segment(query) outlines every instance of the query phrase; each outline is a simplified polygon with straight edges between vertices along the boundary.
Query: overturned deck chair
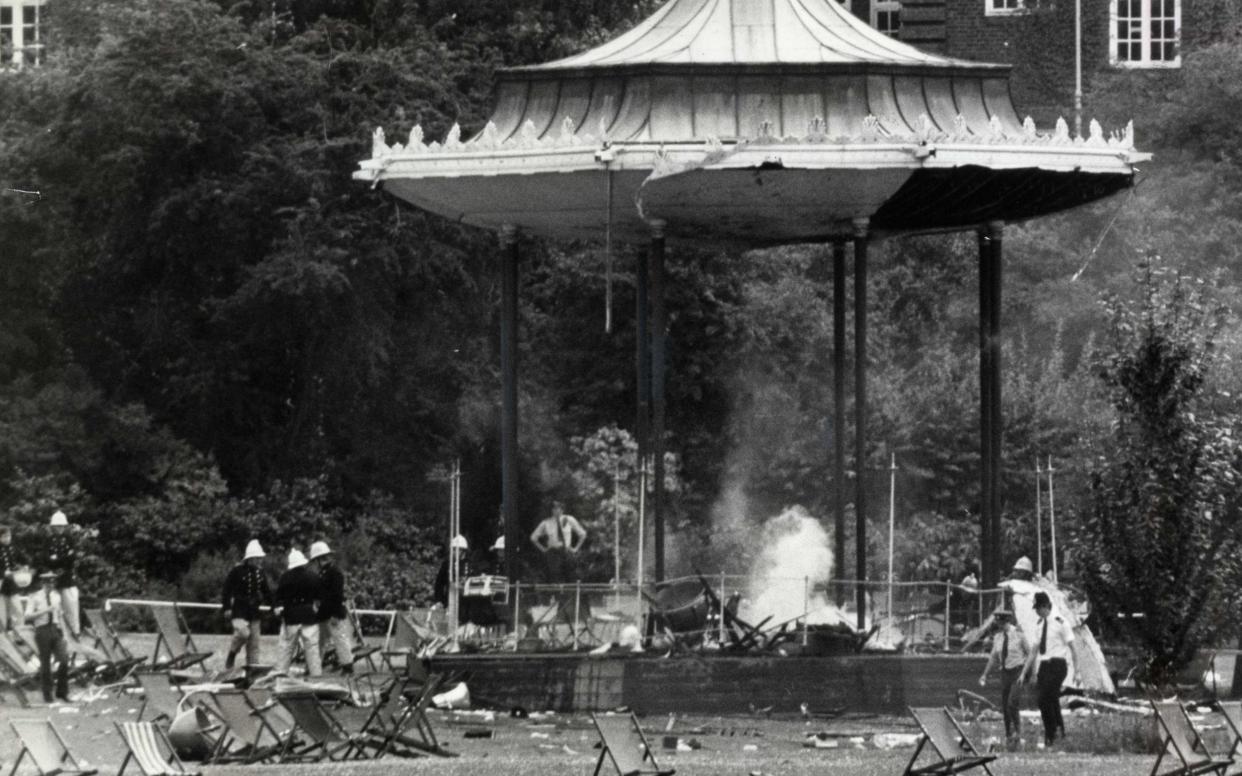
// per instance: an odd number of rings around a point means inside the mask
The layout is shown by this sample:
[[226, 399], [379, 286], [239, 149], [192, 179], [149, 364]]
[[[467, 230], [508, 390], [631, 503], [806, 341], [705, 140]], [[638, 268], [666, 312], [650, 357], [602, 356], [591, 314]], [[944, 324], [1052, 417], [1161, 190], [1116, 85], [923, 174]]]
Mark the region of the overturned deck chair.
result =
[[203, 705], [209, 714], [217, 717], [224, 727], [207, 761], [214, 763], [249, 763], [263, 762], [278, 756], [285, 745], [284, 736], [291, 732], [291, 725], [283, 734], [274, 727], [269, 715], [256, 705], [255, 700], [243, 690], [221, 690], [211, 694], [209, 703]]
[[9, 774], [13, 776], [24, 758], [29, 757], [42, 776], [90, 776], [97, 773], [97, 770], [83, 768], [59, 731], [49, 719], [32, 720], [12, 720], [11, 725], [21, 746], [21, 750]]
[[[66, 642], [66, 651], [69, 656], [68, 675], [69, 681], [81, 684], [87, 684], [95, 679], [99, 671], [99, 664], [93, 660], [81, 650], [77, 649], [79, 642], [66, 632], [63, 636]], [[12, 642], [19, 653], [27, 655], [27, 660], [38, 661], [38, 647], [35, 635], [35, 628], [28, 626], [22, 626], [11, 631], [16, 637], [16, 641]], [[80, 663], [75, 659], [79, 655], [83, 655], [85, 662]]]
[[[921, 730], [922, 736], [904, 772], [904, 776], [941, 775], [954, 774], [980, 767], [991, 776], [993, 775], [987, 764], [996, 759], [996, 755], [983, 755], [971, 742], [946, 707], [910, 707], [909, 711]], [[940, 760], [920, 767], [914, 767], [924, 746], [929, 744]]]
[[365, 661], [370, 672], [377, 672], [379, 669], [375, 661], [375, 655], [380, 652], [381, 648], [367, 643], [358, 618], [354, 610], [349, 609], [348, 614], [353, 636], [353, 647], [352, 664]]
[[419, 754], [429, 754], [442, 757], [456, 757], [459, 753], [444, 748], [438, 740], [426, 713], [442, 684], [442, 675], [432, 674], [421, 682], [409, 677], [395, 678], [363, 726], [361, 732], [378, 740], [380, 753], [395, 752], [407, 757]]
[[21, 706], [29, 706], [27, 691], [40, 692], [39, 670], [31, 666], [28, 660], [5, 634], [0, 633], [0, 691], [11, 692], [16, 695]]
[[[391, 671], [397, 671], [411, 660], [422, 655], [429, 648], [441, 643], [444, 637], [440, 637], [429, 627], [416, 623], [412, 612], [398, 610], [394, 615], [392, 632], [380, 654]], [[398, 666], [393, 661], [401, 657], [405, 662], [402, 666]]]
[[619, 776], [672, 776], [676, 769], [660, 767], [635, 715], [631, 713], [623, 715], [590, 715], [601, 740], [601, 750], [593, 776], [598, 776], [606, 760], [612, 763]]
[[143, 701], [138, 711], [138, 719], [142, 720], [149, 712], [151, 721], [163, 719], [170, 723], [177, 716], [184, 696], [180, 689], [173, 684], [169, 672], [141, 672], [134, 674], [143, 693]]
[[[1162, 742], [1161, 750], [1151, 772], [1152, 776], [1190, 776], [1214, 772], [1222, 776], [1233, 762], [1232, 758], [1215, 758], [1205, 748], [1201, 737], [1180, 703], [1175, 701], [1157, 702], [1153, 700], [1152, 705], [1160, 727]], [[1161, 773], [1159, 767], [1171, 750], [1177, 761], [1172, 768]]]
[[[152, 658], [152, 664], [155, 669], [182, 670], [197, 666], [206, 674], [208, 669], [203, 664], [213, 653], [198, 650], [178, 604], [174, 603], [170, 606], [152, 605], [148, 607], [155, 621], [157, 630], [157, 638]], [[161, 653], [167, 653], [167, 659], [161, 659]]]
[[85, 609], [84, 613], [88, 624], [84, 627], [80, 641], [91, 646], [106, 658], [106, 662], [102, 677], [106, 680], [119, 682], [127, 680], [130, 675], [146, 663], [146, 657], [136, 656], [124, 645], [116, 631], [102, 609]]
[[201, 772], [187, 770], [179, 758], [164, 731], [152, 722], [127, 722], [115, 723], [127, 750], [116, 776], [122, 776], [131, 759], [146, 776], [187, 776], [196, 775]]
[[377, 749], [374, 739], [359, 732], [350, 732], [313, 693], [290, 693], [277, 696], [277, 700], [289, 712], [296, 724], [295, 733], [287, 738], [280, 757], [280, 762], [298, 762], [332, 760], [369, 759]]

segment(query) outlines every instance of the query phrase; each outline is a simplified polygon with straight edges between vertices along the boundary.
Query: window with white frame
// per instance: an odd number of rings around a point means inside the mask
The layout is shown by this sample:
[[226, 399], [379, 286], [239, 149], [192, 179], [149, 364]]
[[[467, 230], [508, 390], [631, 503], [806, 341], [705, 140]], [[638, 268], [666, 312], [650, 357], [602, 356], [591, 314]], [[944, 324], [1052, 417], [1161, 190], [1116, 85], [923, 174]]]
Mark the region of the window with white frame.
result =
[[1115, 66], [1139, 68], [1178, 67], [1180, 63], [1180, 0], [1113, 0], [1110, 41], [1111, 61]]
[[40, 25], [40, 17], [42, 0], [0, 0], [0, 68], [38, 65], [42, 59], [42, 48]]
[[1022, 14], [1037, 10], [1050, 10], [1055, 7], [1055, 0], [985, 0], [985, 14], [990, 16], [999, 15], [1011, 15]]
[[875, 29], [892, 37], [898, 37], [900, 28], [900, 17], [901, 3], [897, 0], [872, 0], [871, 7], [871, 24]]

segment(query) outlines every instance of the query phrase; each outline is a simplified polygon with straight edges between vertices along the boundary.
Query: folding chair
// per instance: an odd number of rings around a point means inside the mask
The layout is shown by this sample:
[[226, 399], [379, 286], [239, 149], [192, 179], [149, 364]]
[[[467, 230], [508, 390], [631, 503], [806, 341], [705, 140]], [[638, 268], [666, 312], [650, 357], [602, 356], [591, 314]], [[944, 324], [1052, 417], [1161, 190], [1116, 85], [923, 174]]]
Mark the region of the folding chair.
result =
[[28, 755], [42, 776], [90, 776], [97, 773], [97, 769], [84, 769], [73, 754], [62, 735], [49, 719], [31, 720], [12, 720], [11, 725], [22, 747], [9, 776], [13, 776], [24, 758]]
[[119, 636], [101, 609], [84, 609], [88, 625], [84, 627], [81, 641], [88, 642], [107, 659], [103, 677], [117, 681], [123, 681], [147, 661], [145, 657], [135, 656], [122, 642]]
[[391, 670], [396, 671], [397, 667], [393, 662], [393, 658], [402, 657], [408, 662], [411, 657], [419, 655], [429, 644], [434, 644], [439, 637], [429, 629], [415, 622], [410, 612], [398, 611], [394, 614], [393, 630], [381, 654]]
[[[442, 686], [442, 675], [430, 674], [423, 683], [416, 696], [411, 696], [410, 687], [417, 682], [410, 677], [395, 679], [361, 729], [362, 733], [376, 737], [380, 742], [380, 753], [394, 751], [407, 756], [422, 753], [445, 757], [456, 757], [460, 754], [444, 748], [439, 742], [426, 714], [434, 696]], [[402, 751], [395, 748], [397, 743], [414, 751]]]
[[[69, 657], [68, 676], [70, 681], [81, 683], [88, 683], [96, 676], [99, 665], [87, 656], [85, 664], [76, 664], [75, 659], [77, 642], [66, 632], [64, 636]], [[28, 661], [32, 659], [37, 661], [38, 649], [34, 628], [27, 626], [21, 626], [12, 630], [18, 639], [14, 646], [21, 645], [26, 651]], [[21, 647], [17, 650], [21, 654]]]
[[299, 745], [292, 735], [287, 738], [281, 752], [280, 762], [361, 759], [367, 759], [366, 747], [376, 748], [374, 740], [360, 733], [350, 733], [313, 693], [297, 693], [277, 695], [277, 700], [289, 712], [296, 724], [296, 732], [304, 733], [308, 741]]
[[1202, 739], [1181, 704], [1175, 701], [1157, 702], [1153, 700], [1152, 705], [1162, 731], [1163, 745], [1151, 772], [1152, 776], [1156, 775], [1165, 756], [1171, 749], [1181, 765], [1165, 772], [1160, 776], [1193, 776], [1197, 774], [1215, 772], [1222, 776], [1233, 762], [1232, 758], [1214, 758], [1203, 745]]
[[1226, 756], [1231, 758], [1235, 756], [1242, 743], [1242, 701], [1219, 702], [1219, 707], [1231, 738], [1231, 744]]
[[[996, 759], [996, 755], [983, 755], [970, 741], [946, 707], [936, 707], [922, 708], [910, 707], [909, 710], [923, 734], [902, 776], [917, 776], [923, 774], [948, 775], [979, 767], [992, 776], [987, 764]], [[925, 744], [930, 744], [940, 760], [918, 768], [914, 766]]]
[[352, 659], [353, 664], [365, 660], [371, 673], [379, 671], [373, 656], [380, 651], [380, 647], [367, 644], [358, 617], [353, 610], [349, 609], [348, 614], [353, 634], [354, 645]]
[[146, 776], [198, 776], [201, 772], [187, 770], [181, 761], [164, 731], [153, 722], [114, 722], [126, 746], [127, 752], [116, 776], [122, 776], [131, 759]]
[[256, 707], [251, 697], [241, 690], [223, 690], [210, 694], [211, 702], [202, 706], [211, 714], [217, 717], [225, 727], [207, 761], [214, 763], [242, 762], [247, 764], [264, 761], [279, 755], [284, 745], [284, 739], [261, 709]]
[[172, 682], [170, 674], [166, 672], [141, 672], [134, 674], [143, 693], [143, 701], [138, 711], [138, 719], [142, 720], [148, 710], [155, 712], [152, 721], [163, 718], [170, 722], [175, 718], [180, 709], [184, 694]]
[[[148, 606], [155, 620], [157, 631], [157, 639], [152, 658], [152, 666], [157, 669], [183, 670], [197, 665], [206, 674], [206, 667], [202, 665], [213, 653], [199, 651], [195, 645], [191, 634], [179, 607], [174, 602], [171, 606], [153, 605]], [[168, 653], [168, 659], [162, 661], [160, 657], [162, 651]]]
[[0, 633], [0, 675], [3, 688], [13, 690], [22, 706], [29, 706], [26, 690], [36, 691], [40, 689], [39, 670], [30, 665], [29, 659], [20, 652], [7, 635]]
[[675, 769], [660, 767], [635, 715], [631, 712], [627, 715], [599, 715], [592, 713], [591, 718], [601, 739], [601, 750], [593, 775], [598, 776], [606, 758], [611, 761], [619, 776], [670, 776], [675, 773]]

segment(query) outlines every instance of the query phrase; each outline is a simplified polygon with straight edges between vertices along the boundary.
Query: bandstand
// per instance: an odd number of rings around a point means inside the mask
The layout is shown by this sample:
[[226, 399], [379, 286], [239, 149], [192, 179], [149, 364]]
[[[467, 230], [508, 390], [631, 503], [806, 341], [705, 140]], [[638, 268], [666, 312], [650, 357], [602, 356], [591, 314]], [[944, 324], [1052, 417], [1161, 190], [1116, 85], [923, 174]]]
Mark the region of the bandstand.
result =
[[[637, 315], [638, 435], [642, 451], [655, 457], [652, 509], [656, 580], [663, 578], [663, 482], [665, 347], [664, 271], [666, 243], [739, 247], [823, 242], [833, 246], [834, 428], [845, 429], [846, 244], [852, 245], [854, 284], [854, 466], [861, 467], [866, 451], [867, 249], [871, 240], [901, 234], [972, 230], [978, 233], [982, 584], [992, 588], [1000, 578], [1001, 353], [1000, 348], [1003, 225], [1083, 205], [1133, 185], [1135, 163], [1148, 158], [1134, 149], [1130, 127], [1107, 136], [1093, 120], [1088, 137], [1071, 137], [1065, 122], [1046, 132], [1016, 112], [1009, 95], [1009, 66], [977, 63], [931, 55], [875, 31], [833, 0], [671, 0], [634, 29], [597, 48], [547, 64], [505, 69], [498, 74], [495, 111], [483, 129], [467, 139], [456, 126], [445, 138], [433, 142], [416, 126], [398, 143], [376, 130], [371, 158], [362, 162], [354, 177], [445, 218], [498, 232], [502, 273], [502, 484], [506, 547], [521, 547], [517, 521], [517, 308], [519, 232], [551, 239], [615, 239], [639, 242]], [[845, 579], [846, 452], [843, 433], [832, 434], [838, 574]], [[853, 491], [856, 521], [855, 578], [865, 579], [865, 491], [858, 476]], [[857, 605], [860, 625], [866, 605], [860, 589]]]

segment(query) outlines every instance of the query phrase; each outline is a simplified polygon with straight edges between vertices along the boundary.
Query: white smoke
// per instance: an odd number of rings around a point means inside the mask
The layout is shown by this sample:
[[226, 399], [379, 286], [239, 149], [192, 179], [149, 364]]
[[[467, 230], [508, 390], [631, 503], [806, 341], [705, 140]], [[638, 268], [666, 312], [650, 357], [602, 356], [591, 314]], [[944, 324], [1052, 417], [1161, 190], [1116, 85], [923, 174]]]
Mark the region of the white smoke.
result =
[[849, 623], [848, 619], [828, 599], [825, 592], [827, 583], [831, 580], [834, 561], [827, 532], [802, 506], [794, 505], [768, 520], [762, 529], [760, 539], [761, 551], [750, 569], [747, 598], [742, 617], [754, 625], [769, 617], [765, 628], [801, 618], [805, 611], [809, 624]]

